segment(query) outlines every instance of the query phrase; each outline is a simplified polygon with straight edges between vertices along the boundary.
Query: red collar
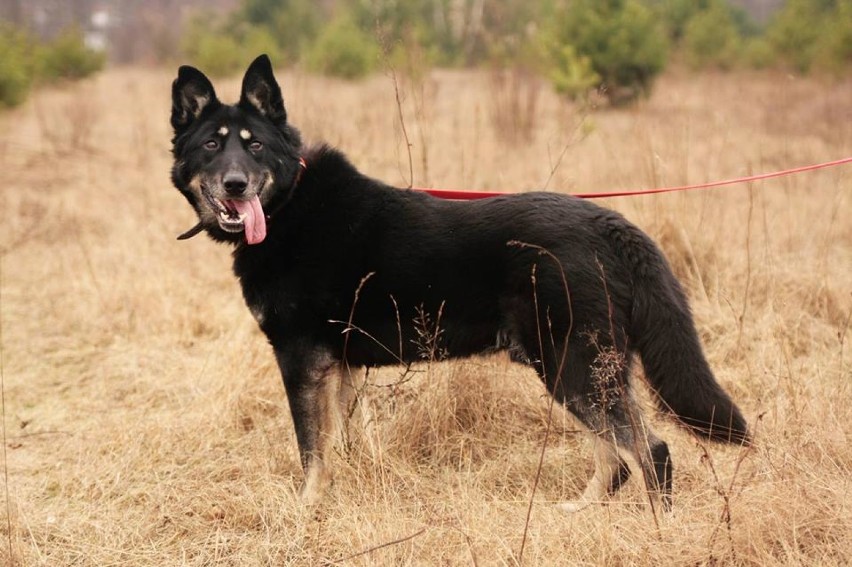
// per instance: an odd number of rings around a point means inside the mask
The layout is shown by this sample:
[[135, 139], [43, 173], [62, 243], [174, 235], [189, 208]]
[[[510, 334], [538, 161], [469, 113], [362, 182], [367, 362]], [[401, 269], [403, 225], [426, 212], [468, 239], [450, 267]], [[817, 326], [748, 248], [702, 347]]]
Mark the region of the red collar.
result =
[[300, 181], [303, 174], [307, 167], [307, 164], [304, 158], [300, 156], [299, 159], [299, 168], [294, 179], [292, 187], [295, 187]]

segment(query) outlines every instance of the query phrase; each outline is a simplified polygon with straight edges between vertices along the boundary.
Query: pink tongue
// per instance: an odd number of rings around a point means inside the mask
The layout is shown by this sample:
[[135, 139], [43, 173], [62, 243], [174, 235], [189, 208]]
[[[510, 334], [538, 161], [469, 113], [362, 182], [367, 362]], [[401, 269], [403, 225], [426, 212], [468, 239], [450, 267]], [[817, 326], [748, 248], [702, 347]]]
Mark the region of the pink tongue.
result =
[[245, 224], [245, 234], [248, 244], [256, 244], [262, 242], [267, 235], [265, 217], [258, 197], [254, 196], [250, 201], [241, 201], [233, 200], [229, 202], [237, 211], [241, 215], [245, 215], [244, 226]]

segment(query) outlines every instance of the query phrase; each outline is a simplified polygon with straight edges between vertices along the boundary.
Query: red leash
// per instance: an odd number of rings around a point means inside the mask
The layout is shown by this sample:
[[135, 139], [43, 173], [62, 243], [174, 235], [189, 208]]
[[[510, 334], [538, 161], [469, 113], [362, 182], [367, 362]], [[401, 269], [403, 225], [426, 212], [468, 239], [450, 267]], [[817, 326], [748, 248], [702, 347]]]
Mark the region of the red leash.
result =
[[[597, 193], [578, 193], [573, 195], [580, 198], [588, 199], [652, 194], [701, 189], [737, 184], [783, 176], [852, 163], [852, 156], [842, 159], [779, 171], [754, 175], [719, 181], [690, 185], [642, 190], [632, 190]], [[412, 187], [413, 190], [424, 192], [439, 198], [453, 200], [471, 200], [508, 195], [508, 193], [488, 191], [468, 191]]]

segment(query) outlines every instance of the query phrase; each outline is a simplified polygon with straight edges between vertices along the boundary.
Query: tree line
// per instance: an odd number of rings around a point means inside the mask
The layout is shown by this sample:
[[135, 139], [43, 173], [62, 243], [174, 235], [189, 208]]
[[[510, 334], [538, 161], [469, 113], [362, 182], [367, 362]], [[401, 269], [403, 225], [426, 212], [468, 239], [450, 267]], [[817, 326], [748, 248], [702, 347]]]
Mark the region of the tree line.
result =
[[852, 64], [852, 0], [788, 0], [768, 22], [759, 26], [741, 9], [726, 0], [405, 0], [243, 0], [238, 10], [224, 18], [204, 14], [193, 22], [182, 44], [184, 54], [216, 74], [236, 72], [254, 53], [268, 51], [277, 61], [301, 65], [309, 70], [349, 78], [361, 77], [388, 63], [416, 60], [419, 66], [480, 66], [485, 65], [521, 67], [548, 78], [561, 93], [576, 98], [585, 96], [590, 90], [598, 90], [615, 103], [628, 102], [648, 93], [655, 77], [674, 60], [695, 69], [718, 69], [779, 67], [802, 73], [815, 71], [836, 74], [847, 72]]
[[[782, 68], [793, 72], [841, 75], [852, 69], [852, 0], [787, 0], [767, 22], [759, 24], [750, 19], [746, 12], [725, 0], [242, 0], [233, 12], [197, 12], [179, 34], [179, 45], [165, 56], [200, 66], [214, 76], [236, 73], [257, 53], [268, 52], [279, 65], [298, 65], [310, 71], [354, 79], [388, 66], [410, 72], [420, 72], [434, 66], [464, 67], [487, 66], [518, 69], [548, 79], [559, 93], [577, 99], [596, 91], [615, 104], [627, 103], [649, 93], [655, 77], [673, 62], [693, 69]], [[0, 106], [21, 102], [33, 82], [45, 78], [84, 76], [104, 66], [104, 56], [87, 50], [73, 30], [64, 35], [60, 46], [37, 43], [26, 32], [0, 23]]]

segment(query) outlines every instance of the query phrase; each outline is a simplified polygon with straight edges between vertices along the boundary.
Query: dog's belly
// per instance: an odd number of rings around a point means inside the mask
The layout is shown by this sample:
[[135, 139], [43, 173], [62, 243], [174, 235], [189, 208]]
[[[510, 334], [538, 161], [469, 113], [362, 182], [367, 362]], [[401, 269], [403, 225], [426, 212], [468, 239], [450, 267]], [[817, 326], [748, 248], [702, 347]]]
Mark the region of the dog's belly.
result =
[[460, 321], [447, 318], [439, 321], [425, 318], [406, 324], [394, 321], [377, 324], [368, 324], [363, 327], [353, 324], [348, 331], [348, 338], [342, 346], [340, 357], [351, 365], [371, 367], [443, 360], [471, 356], [476, 354], [493, 352], [511, 347], [512, 342], [506, 339], [507, 333], [501, 331], [495, 321]]

